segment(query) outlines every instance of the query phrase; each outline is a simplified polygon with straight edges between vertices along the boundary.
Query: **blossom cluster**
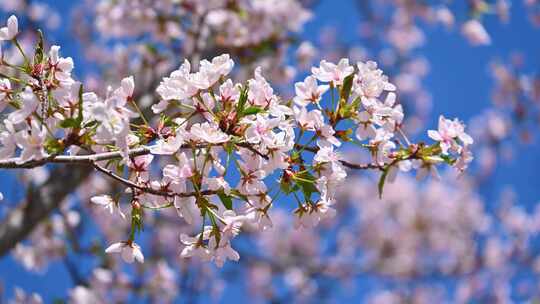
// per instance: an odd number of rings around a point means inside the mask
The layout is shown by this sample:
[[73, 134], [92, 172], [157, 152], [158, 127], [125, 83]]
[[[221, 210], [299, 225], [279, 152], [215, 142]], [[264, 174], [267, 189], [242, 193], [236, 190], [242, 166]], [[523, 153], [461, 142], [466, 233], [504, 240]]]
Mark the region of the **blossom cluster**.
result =
[[[197, 1], [183, 1], [161, 0], [148, 2], [144, 1], [119, 1], [102, 0], [91, 2], [92, 10], [96, 15], [94, 27], [106, 37], [131, 37], [150, 33], [164, 41], [187, 38], [190, 34], [188, 29], [190, 25], [176, 22], [176, 18], [199, 18], [204, 20], [204, 35], [208, 37], [208, 32], [216, 32], [215, 36], [216, 43], [221, 45], [238, 47], [258, 44], [262, 41], [274, 39], [286, 30], [298, 31], [305, 22], [311, 17], [311, 13], [303, 7], [298, 0], [246, 1], [235, 1], [217, 0], [210, 3]], [[189, 45], [199, 42], [193, 41]]]
[[[239, 260], [239, 254], [230, 244], [246, 225], [262, 232], [274, 226], [269, 211], [277, 202], [277, 197], [284, 195], [298, 206], [293, 212], [296, 228], [311, 228], [336, 214], [334, 206], [339, 187], [347, 177], [347, 169], [380, 171], [377, 193], [382, 196], [386, 180], [393, 181], [399, 171], [418, 169], [418, 178], [431, 171], [436, 176], [436, 164], [444, 162], [462, 171], [472, 159], [468, 147], [473, 141], [460, 121], [441, 118], [438, 130], [427, 133], [436, 143], [411, 143], [402, 130], [404, 112], [397, 98], [396, 88], [375, 62], [369, 61], [351, 65], [346, 58], [336, 63], [322, 60], [303, 81], [295, 84], [295, 97], [284, 101], [264, 77], [262, 68], [256, 68], [252, 78], [238, 84], [229, 77], [235, 63], [228, 54], [197, 62], [186, 61], [161, 82], [155, 91], [161, 100], [152, 106], [153, 118], [138, 107], [134, 77], [125, 77], [117, 88], [109, 87], [105, 96], [83, 90], [84, 86], [72, 78], [73, 59], [60, 57], [60, 46], [53, 46], [46, 52], [42, 38], [37, 42], [32, 55], [19, 48], [17, 18], [10, 17], [8, 25], [0, 30], [3, 40], [10, 40], [19, 51], [24, 63], [18, 65], [5, 61], [1, 63], [13, 73], [0, 76], [1, 103], [7, 116], [2, 123], [0, 168], [29, 168], [57, 162], [89, 165], [125, 187], [130, 207], [130, 219], [123, 213], [120, 199], [108, 194], [95, 195], [91, 201], [130, 222], [130, 236], [106, 248], [106, 253], [120, 253], [125, 262], [144, 261], [143, 249], [134, 241], [138, 232], [144, 228], [146, 211], [173, 208], [187, 224], [201, 224], [197, 235], [181, 234], [181, 257], [193, 257], [222, 266], [226, 260]], [[370, 156], [367, 164], [357, 164], [346, 160], [339, 150], [353, 145]]]

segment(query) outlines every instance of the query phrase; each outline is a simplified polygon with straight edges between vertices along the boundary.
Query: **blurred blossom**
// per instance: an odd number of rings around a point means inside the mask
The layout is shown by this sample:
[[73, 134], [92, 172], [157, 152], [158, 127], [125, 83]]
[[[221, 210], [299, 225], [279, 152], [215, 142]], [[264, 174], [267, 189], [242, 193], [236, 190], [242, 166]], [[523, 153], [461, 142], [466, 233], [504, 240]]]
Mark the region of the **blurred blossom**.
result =
[[468, 39], [471, 44], [476, 46], [487, 45], [491, 44], [491, 38], [487, 32], [482, 24], [478, 20], [472, 19], [463, 24], [462, 28], [462, 32], [464, 36]]

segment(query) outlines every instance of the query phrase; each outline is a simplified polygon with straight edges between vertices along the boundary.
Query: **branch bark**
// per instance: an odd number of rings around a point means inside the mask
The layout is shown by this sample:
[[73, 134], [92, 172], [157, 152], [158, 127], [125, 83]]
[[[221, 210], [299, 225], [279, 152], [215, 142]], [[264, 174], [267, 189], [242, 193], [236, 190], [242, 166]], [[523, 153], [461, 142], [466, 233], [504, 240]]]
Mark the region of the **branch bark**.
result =
[[89, 176], [93, 171], [92, 166], [82, 166], [67, 170], [61, 166], [51, 171], [49, 179], [43, 184], [38, 187], [31, 187], [28, 191], [27, 200], [15, 208], [4, 218], [0, 224], [0, 256], [4, 255], [18, 243], [26, 238], [36, 226], [61, 204], [61, 202]]
[[[120, 151], [113, 152], [109, 152], [87, 155], [76, 155], [72, 156], [64, 155], [54, 155], [38, 160], [32, 160], [21, 163], [19, 163], [17, 158], [13, 158], [0, 161], [0, 168], [7, 169], [28, 169], [42, 166], [48, 163], [82, 164], [91, 165], [96, 162], [101, 161], [121, 158], [122, 156]], [[140, 148], [134, 149], [129, 152], [129, 156], [138, 156], [148, 154], [150, 153], [150, 147], [142, 147]]]

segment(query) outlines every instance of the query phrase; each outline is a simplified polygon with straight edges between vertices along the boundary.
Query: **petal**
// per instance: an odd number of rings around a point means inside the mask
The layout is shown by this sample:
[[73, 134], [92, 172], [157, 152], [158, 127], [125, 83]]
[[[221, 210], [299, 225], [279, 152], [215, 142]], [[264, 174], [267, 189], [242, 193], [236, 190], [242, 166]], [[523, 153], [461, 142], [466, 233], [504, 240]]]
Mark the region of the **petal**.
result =
[[105, 251], [107, 253], [119, 253], [123, 250], [121, 249], [127, 245], [123, 242], [118, 242], [109, 246]]
[[128, 263], [133, 263], [135, 258], [134, 255], [134, 249], [128, 246], [124, 246], [121, 252], [121, 256], [124, 261]]
[[441, 141], [443, 140], [439, 132], [435, 130], [428, 130], [428, 136], [432, 139], [436, 141]]
[[98, 195], [100, 196], [95, 196], [90, 199], [91, 202], [98, 205], [109, 205], [111, 202], [112, 204], [112, 199], [110, 196], [106, 195]]
[[180, 255], [184, 258], [192, 257], [193, 255], [193, 251], [194, 251], [192, 246], [186, 246], [182, 251]]
[[144, 257], [140, 248], [141, 247], [135, 244], [134, 243], [133, 254], [133, 255], [138, 262], [143, 263], [144, 263]]
[[7, 22], [7, 26], [9, 30], [9, 33], [11, 37], [10, 39], [14, 38], [14, 37], [18, 32], [18, 21], [16, 16], [12, 15], [13, 16], [10, 16]]

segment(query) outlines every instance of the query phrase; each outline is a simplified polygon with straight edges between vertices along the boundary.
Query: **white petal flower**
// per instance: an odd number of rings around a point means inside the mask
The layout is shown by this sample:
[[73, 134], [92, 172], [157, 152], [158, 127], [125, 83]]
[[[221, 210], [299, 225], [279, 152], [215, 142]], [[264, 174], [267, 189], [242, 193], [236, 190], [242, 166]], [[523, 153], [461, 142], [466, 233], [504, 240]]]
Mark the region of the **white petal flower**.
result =
[[37, 98], [32, 91], [31, 87], [26, 87], [24, 91], [20, 95], [22, 100], [22, 104], [21, 108], [9, 114], [7, 119], [14, 124], [18, 124], [24, 122], [32, 113], [38, 109], [39, 103]]
[[199, 123], [192, 126], [190, 131], [195, 140], [203, 141], [207, 143], [216, 144], [223, 143], [228, 141], [230, 137], [219, 129], [220, 128], [216, 125], [206, 122], [201, 124]]
[[342, 58], [337, 65], [333, 63], [322, 60], [319, 68], [313, 67], [312, 70], [312, 74], [319, 80], [323, 82], [331, 82], [335, 85], [339, 85], [343, 84], [344, 79], [348, 76], [354, 72], [354, 67], [350, 66], [348, 59]]
[[128, 263], [132, 263], [135, 261], [142, 263], [144, 263], [144, 257], [141, 250], [139, 245], [131, 241], [126, 242], [118, 242], [111, 245], [104, 251], [107, 253], [120, 253], [123, 260]]
[[294, 99], [295, 103], [300, 106], [306, 106], [311, 103], [316, 103], [318, 104], [321, 99], [322, 95], [329, 89], [329, 85], [318, 85], [315, 76], [309, 76], [305, 78], [304, 82], [297, 82], [295, 85], [295, 90], [296, 96]]
[[15, 38], [15, 37], [18, 33], [18, 21], [16, 16], [13, 15], [8, 18], [7, 22], [7, 26], [5, 27], [0, 28], [0, 41], [5, 40], [11, 40]]
[[22, 152], [19, 158], [18, 162], [21, 163], [30, 160], [38, 160], [48, 156], [44, 149], [44, 143], [47, 135], [47, 131], [45, 127], [39, 125], [37, 121], [33, 120], [31, 124], [31, 128], [30, 132], [25, 130], [18, 132], [15, 136], [15, 141], [18, 147], [22, 149]]
[[120, 216], [124, 219], [126, 218], [125, 214], [122, 211], [119, 206], [117, 202], [112, 199], [109, 195], [98, 195], [100, 196], [95, 196], [90, 199], [91, 202], [95, 204], [103, 206], [104, 208], [105, 209], [109, 211], [111, 215], [114, 214], [114, 210], [117, 209]]

